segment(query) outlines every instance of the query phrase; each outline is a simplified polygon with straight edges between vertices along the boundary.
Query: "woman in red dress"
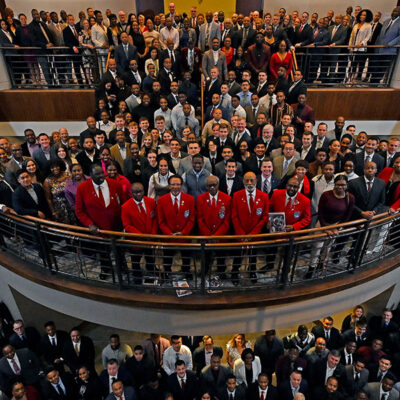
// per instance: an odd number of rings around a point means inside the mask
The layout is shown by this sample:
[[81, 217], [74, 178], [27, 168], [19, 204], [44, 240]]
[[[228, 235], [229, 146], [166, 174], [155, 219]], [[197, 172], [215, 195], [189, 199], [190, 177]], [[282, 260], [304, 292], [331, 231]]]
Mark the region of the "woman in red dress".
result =
[[271, 76], [273, 81], [276, 81], [278, 78], [277, 72], [280, 67], [283, 66], [287, 69], [286, 78], [287, 80], [292, 70], [293, 64], [293, 59], [292, 55], [288, 50], [286, 41], [282, 40], [279, 44], [279, 51], [273, 54], [270, 60], [270, 70]]

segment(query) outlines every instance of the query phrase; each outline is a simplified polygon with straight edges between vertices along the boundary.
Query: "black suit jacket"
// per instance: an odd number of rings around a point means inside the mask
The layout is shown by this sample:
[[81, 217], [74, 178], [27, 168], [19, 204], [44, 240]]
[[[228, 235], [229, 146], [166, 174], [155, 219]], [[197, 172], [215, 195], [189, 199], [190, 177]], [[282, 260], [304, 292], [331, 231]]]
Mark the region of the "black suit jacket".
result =
[[300, 31], [300, 27], [302, 26], [297, 27], [294, 34], [294, 44], [300, 43], [302, 47], [303, 46], [306, 46], [312, 43], [313, 39], [313, 31], [312, 27], [308, 24], [303, 27], [303, 28], [301, 32]]
[[385, 205], [385, 192], [386, 186], [384, 181], [375, 177], [371, 191], [368, 192], [366, 186], [364, 176], [360, 176], [359, 178], [354, 179], [349, 182], [348, 190], [355, 196], [355, 202], [353, 214], [355, 218], [361, 218], [361, 211], [374, 211], [378, 214], [386, 210], [388, 208]]
[[210, 88], [211, 81], [207, 81], [206, 84], [204, 92], [204, 97], [205, 105], [207, 106], [211, 104], [212, 102], [212, 98], [213, 94], [221, 94], [221, 89], [220, 91], [221, 85], [221, 81], [217, 79], [212, 85]]
[[[174, 54], [175, 60], [172, 64], [171, 68], [174, 73], [177, 77], [179, 77], [181, 68], [180, 66], [181, 62], [180, 57], [178, 50], [173, 50]], [[166, 49], [162, 51], [160, 55], [159, 60], [160, 70], [163, 65], [165, 58], [170, 58], [169, 50]]]
[[[355, 159], [356, 164], [355, 167], [355, 173], [361, 177], [364, 173], [365, 155], [365, 151], [363, 151], [356, 154]], [[385, 166], [386, 160], [380, 155], [376, 152], [375, 152], [372, 158], [372, 161], [376, 163], [377, 169], [377, 175], [382, 171]]]
[[[133, 386], [133, 379], [129, 371], [120, 366], [118, 370], [118, 380], [120, 380], [123, 382], [124, 386]], [[110, 378], [108, 373], [106, 369], [100, 373], [99, 378], [102, 384], [102, 391], [105, 398], [110, 392], [109, 384]]]
[[297, 103], [298, 103], [298, 96], [301, 94], [307, 94], [307, 88], [303, 80], [302, 80], [294, 86], [292, 90], [290, 90], [290, 85], [289, 87], [286, 102], [291, 105]]
[[[342, 345], [342, 341], [340, 333], [338, 329], [333, 327], [332, 327], [330, 331], [330, 336], [328, 341], [327, 342], [327, 348], [330, 350], [335, 349], [339, 349]], [[313, 335], [314, 333], [315, 339], [321, 337], [325, 338], [325, 334], [324, 329], [322, 325], [317, 325], [319, 326], [313, 326], [312, 330]]]
[[76, 354], [72, 340], [67, 340], [64, 345], [63, 353], [63, 357], [70, 370], [74, 373], [83, 365], [87, 366], [91, 371], [93, 373], [95, 373], [94, 364], [95, 352], [93, 342], [90, 338], [85, 336], [81, 336], [81, 342], [79, 356]]
[[361, 339], [360, 340], [356, 340], [355, 330], [353, 328], [348, 330], [347, 330], [342, 334], [343, 342], [345, 343], [349, 341], [353, 341], [356, 342], [358, 348], [367, 344], [367, 334], [362, 335]]
[[[196, 349], [193, 353], [193, 366], [199, 376], [201, 371], [206, 365], [205, 354], [205, 348], [202, 346]], [[221, 359], [223, 356], [223, 351], [221, 347], [219, 346], [214, 345], [213, 349], [213, 353], [220, 355]]]
[[353, 365], [347, 365], [346, 367], [345, 365], [346, 381], [346, 391], [349, 396], [353, 396], [361, 390], [368, 382], [369, 371], [365, 368], [364, 369], [360, 374], [358, 381], [356, 382], [354, 378], [354, 372]]
[[42, 175], [42, 176], [47, 177], [50, 172], [50, 168], [49, 167], [50, 161], [51, 161], [56, 158], [54, 151], [52, 146], [50, 149], [50, 160], [47, 160], [47, 159], [44, 153], [41, 148], [34, 152], [33, 157], [34, 161], [37, 163], [39, 168]]
[[375, 45], [378, 37], [379, 37], [380, 33], [382, 29], [382, 23], [378, 22], [374, 30], [373, 31], [372, 35], [370, 39], [367, 44], [370, 45]]
[[115, 57], [117, 64], [117, 69], [124, 72], [128, 70], [130, 61], [134, 59], [138, 61], [138, 56], [136, 47], [130, 44], [128, 44], [128, 57], [127, 57], [122, 44], [116, 48], [114, 52], [115, 53]]
[[23, 379], [25, 384], [30, 385], [37, 384], [39, 380], [39, 374], [41, 367], [40, 361], [38, 358], [33, 352], [26, 348], [16, 350], [16, 354], [20, 363], [21, 371], [20, 375], [16, 375], [13, 370], [12, 370], [6, 357], [2, 357], [0, 360], [0, 373], [2, 380], [2, 387], [6, 392], [11, 390], [11, 386], [13, 382], [18, 379]]
[[170, 79], [169, 75], [166, 71], [165, 68], [160, 68], [158, 76], [158, 81], [160, 82], [161, 86], [161, 90], [162, 94], [167, 95], [170, 93], [170, 86], [172, 81], [177, 81], [177, 78], [175, 73], [171, 70], [173, 80]]
[[30, 37], [32, 41], [32, 46], [39, 47], [43, 49], [45, 49], [48, 42], [40, 26], [41, 24], [45, 31], [50, 41], [50, 43], [53, 43], [53, 40], [52, 35], [46, 24], [42, 22], [38, 22], [33, 20], [28, 26], [28, 30]]
[[65, 45], [65, 46], [70, 47], [70, 53], [75, 54], [72, 48], [76, 46], [79, 50], [79, 40], [76, 38], [75, 37], [70, 27], [68, 26], [64, 28], [62, 32]]
[[[281, 185], [281, 180], [272, 175], [271, 178], [271, 189], [269, 193], [267, 193], [270, 198], [275, 190], [278, 189]], [[261, 188], [262, 180], [261, 174], [258, 174], [257, 177], [257, 183], [256, 188], [262, 191], [262, 186]]]
[[[310, 163], [314, 161], [315, 161], [316, 152], [315, 147], [311, 146], [311, 147], [308, 152], [304, 160]], [[302, 147], [299, 147], [295, 149], [300, 155], [301, 157]]]
[[90, 174], [90, 167], [92, 163], [95, 163], [99, 161], [99, 152], [96, 147], [95, 152], [95, 154], [92, 162], [90, 158], [87, 156], [85, 151], [84, 150], [77, 154], [76, 159], [81, 166], [83, 171], [85, 175], [89, 176]]
[[[310, 382], [311, 387], [324, 387], [327, 367], [327, 359], [325, 358], [317, 361], [310, 366], [309, 376]], [[346, 381], [345, 374], [344, 366], [339, 363], [334, 370], [333, 375], [335, 377], [339, 380], [339, 387], [343, 387]]]
[[56, 330], [56, 346], [53, 346], [47, 334], [43, 335], [40, 342], [40, 353], [43, 357], [47, 364], [51, 365], [54, 364], [54, 360], [61, 358], [64, 346], [69, 337], [69, 335], [64, 331]]
[[130, 69], [128, 69], [123, 76], [124, 78], [124, 80], [127, 86], [130, 86], [134, 84], [138, 84], [141, 86], [143, 82], [143, 81], [146, 76], [143, 72], [139, 70], [137, 71], [141, 79], [141, 83], [138, 82], [133, 73]]
[[[238, 385], [240, 386], [236, 386], [235, 391], [234, 400], [246, 400], [246, 390], [244, 386], [242, 385]], [[228, 392], [227, 388], [226, 388], [219, 393], [217, 397], [220, 400], [230, 400], [230, 395], [229, 397]]]
[[46, 400], [64, 400], [65, 398], [73, 400], [78, 398], [77, 386], [73, 377], [71, 373], [62, 372], [64, 373], [60, 373], [60, 378], [65, 388], [65, 396], [60, 395], [59, 393], [51, 384], [47, 379], [43, 379], [41, 383], [41, 390], [43, 395]]
[[385, 164], [384, 166], [387, 167], [393, 167], [394, 162], [396, 159], [396, 158], [400, 156], [400, 152], [396, 152], [392, 157], [390, 160], [389, 166], [388, 164], [387, 166], [388, 155], [387, 151], [383, 151], [385, 152], [379, 152], [378, 154], [382, 156], [384, 160]]
[[[247, 388], [247, 400], [258, 400], [260, 399], [259, 392], [258, 382], [255, 382]], [[268, 385], [267, 395], [265, 399], [266, 400], [280, 400], [278, 394], [278, 392], [275, 386], [274, 386], [270, 385]]]
[[[243, 178], [240, 175], [236, 174], [235, 175], [230, 195], [232, 197], [234, 193], [244, 188], [243, 182]], [[220, 177], [220, 181], [219, 190], [227, 194], [228, 194], [227, 187], [226, 178], [226, 174], [225, 174]]]
[[[257, 32], [251, 26], [248, 31], [247, 38], [247, 39], [244, 46], [244, 50], [247, 50], [249, 46], [251, 46], [255, 41], [255, 37]], [[241, 45], [243, 38], [243, 29], [239, 30], [241, 31], [237, 31], [237, 41], [238, 45]]]
[[33, 183], [33, 188], [38, 198], [38, 205], [36, 203], [25, 188], [20, 185], [16, 188], [12, 196], [12, 201], [13, 207], [16, 212], [21, 215], [30, 215], [38, 218], [38, 211], [43, 212], [47, 218], [50, 218], [51, 214], [45, 195], [44, 191], [41, 185], [37, 183]]
[[186, 381], [183, 390], [180, 383], [180, 382], [176, 373], [174, 373], [168, 376], [167, 383], [168, 389], [172, 392], [174, 400], [190, 400], [194, 399], [197, 395], [199, 390], [199, 384], [198, 379], [195, 373], [187, 369], [186, 374]]
[[[293, 394], [291, 389], [290, 380], [285, 380], [279, 385], [277, 389], [278, 389], [279, 400], [293, 400]], [[308, 389], [308, 385], [307, 381], [306, 381], [303, 376], [298, 392], [303, 393], [306, 397], [307, 399]]]

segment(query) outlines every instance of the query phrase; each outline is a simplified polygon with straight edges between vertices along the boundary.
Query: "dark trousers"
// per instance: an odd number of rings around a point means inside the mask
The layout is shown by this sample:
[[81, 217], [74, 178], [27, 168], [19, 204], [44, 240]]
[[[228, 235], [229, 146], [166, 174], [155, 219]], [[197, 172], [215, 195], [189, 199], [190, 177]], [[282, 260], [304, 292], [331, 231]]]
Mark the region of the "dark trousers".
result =
[[144, 256], [145, 264], [146, 271], [152, 272], [155, 277], [155, 258], [154, 253], [152, 249], [138, 249], [131, 253], [132, 273], [133, 277], [137, 279], [142, 279], [143, 273], [140, 267], [140, 261], [143, 255]]
[[[176, 250], [165, 249], [164, 251], [163, 264], [165, 273], [166, 272], [171, 272], [171, 268], [173, 260], [174, 255], [176, 252]], [[182, 249], [181, 251], [182, 265], [182, 272], [186, 273], [190, 271], [191, 253], [191, 251]]]

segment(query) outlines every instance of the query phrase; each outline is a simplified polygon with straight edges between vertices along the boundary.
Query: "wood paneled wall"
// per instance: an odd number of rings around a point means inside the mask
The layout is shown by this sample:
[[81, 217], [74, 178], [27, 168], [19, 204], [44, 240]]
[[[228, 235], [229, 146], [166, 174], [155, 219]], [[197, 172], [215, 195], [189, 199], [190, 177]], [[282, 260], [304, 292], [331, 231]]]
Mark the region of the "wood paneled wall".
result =
[[[0, 121], [82, 121], [95, 110], [94, 92], [90, 90], [6, 90], [0, 92]], [[400, 89], [352, 89], [309, 89], [309, 104], [316, 110], [316, 120], [334, 120], [338, 115], [342, 115], [348, 120], [400, 120]]]

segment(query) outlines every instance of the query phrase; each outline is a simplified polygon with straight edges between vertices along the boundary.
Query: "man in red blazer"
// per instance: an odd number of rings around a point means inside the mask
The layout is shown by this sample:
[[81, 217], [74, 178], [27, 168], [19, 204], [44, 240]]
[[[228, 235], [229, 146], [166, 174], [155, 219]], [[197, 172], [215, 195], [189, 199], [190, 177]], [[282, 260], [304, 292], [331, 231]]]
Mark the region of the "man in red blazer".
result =
[[270, 212], [284, 212], [286, 221], [286, 231], [289, 232], [304, 229], [311, 223], [311, 209], [310, 200], [302, 194], [298, 192], [299, 188], [299, 183], [297, 178], [290, 178], [285, 189], [275, 190], [270, 200]]
[[[237, 192], [233, 195], [232, 206], [232, 218], [235, 234], [240, 236], [257, 234], [261, 233], [268, 221], [269, 201], [268, 195], [260, 190], [256, 189], [257, 180], [256, 175], [252, 172], [247, 172], [244, 176], [243, 181], [245, 189]], [[232, 282], [236, 287], [239, 283], [239, 269], [242, 263], [242, 255], [234, 257], [232, 269]], [[249, 265], [250, 277], [254, 284], [256, 281], [255, 267], [256, 259], [256, 255], [249, 254]], [[247, 241], [245, 238], [243, 241]]]
[[[77, 217], [82, 224], [89, 228], [90, 233], [94, 234], [98, 234], [100, 230], [109, 230], [122, 231], [121, 214], [121, 206], [125, 201], [125, 196], [123, 192], [122, 187], [117, 181], [105, 178], [103, 168], [97, 164], [92, 164], [90, 168], [90, 179], [82, 183], [78, 186], [76, 198], [75, 211]], [[105, 279], [105, 274], [110, 272], [111, 265], [109, 249], [96, 245], [94, 250], [99, 252], [102, 266], [102, 274], [100, 274], [100, 279]]]
[[[162, 233], [166, 235], [190, 235], [194, 225], [195, 219], [195, 204], [194, 197], [182, 192], [182, 187], [183, 181], [180, 175], [173, 175], [168, 179], [170, 193], [162, 196], [158, 199], [157, 210], [158, 225]], [[191, 251], [181, 249], [182, 261], [182, 271], [185, 272], [186, 279], [190, 280], [193, 277], [190, 271]], [[166, 273], [171, 272], [171, 268], [173, 259], [174, 251], [165, 249], [164, 252], [164, 261], [163, 259], [164, 270]]]
[[300, 138], [304, 131], [304, 126], [306, 122], [310, 122], [315, 126], [315, 113], [313, 108], [307, 104], [307, 94], [301, 93], [298, 97], [298, 103], [292, 105], [293, 111], [293, 116], [294, 114], [293, 121], [294, 125], [296, 126], [297, 132], [296, 136]]
[[[230, 227], [231, 207], [231, 197], [223, 192], [219, 191], [219, 181], [218, 177], [211, 175], [206, 178], [206, 184], [207, 192], [202, 194], [197, 197], [197, 219], [199, 232], [199, 235], [210, 236], [219, 236], [226, 235], [229, 231]], [[205, 261], [206, 274], [207, 274], [215, 256], [216, 257], [217, 263], [217, 272], [221, 274], [220, 277], [223, 281], [226, 278], [225, 273], [225, 262], [226, 252], [220, 251], [212, 256], [210, 251], [206, 250]]]
[[[132, 184], [132, 192], [133, 198], [124, 203], [121, 210], [121, 215], [124, 228], [126, 232], [140, 234], [157, 234], [156, 204], [154, 199], [144, 196], [144, 188], [142, 183], [137, 182]], [[139, 284], [142, 282], [142, 272], [140, 266], [141, 257], [144, 256], [146, 264], [146, 270], [151, 271], [154, 275], [155, 269], [155, 258], [152, 249], [148, 248], [142, 249], [133, 249], [131, 256], [132, 267], [134, 279], [134, 283]]]

